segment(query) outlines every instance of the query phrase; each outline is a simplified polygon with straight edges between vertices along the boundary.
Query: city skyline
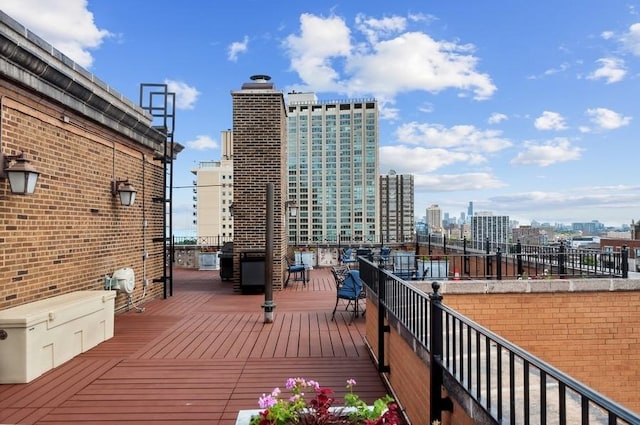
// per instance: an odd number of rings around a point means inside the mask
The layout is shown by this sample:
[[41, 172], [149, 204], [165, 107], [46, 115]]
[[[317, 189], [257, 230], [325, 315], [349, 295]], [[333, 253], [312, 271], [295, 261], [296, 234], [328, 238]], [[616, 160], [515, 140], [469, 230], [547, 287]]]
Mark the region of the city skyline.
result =
[[590, 221], [594, 217], [609, 226], [620, 226], [640, 218], [640, 188], [633, 177], [635, 136], [638, 132], [637, 101], [640, 89], [635, 83], [640, 67], [640, 2], [608, 3], [591, 0], [575, 5], [546, 1], [525, 4], [479, 3], [426, 5], [416, 1], [399, 4], [384, 2], [317, 4], [272, 4], [266, 8], [251, 0], [221, 5], [179, 5], [164, 0], [128, 2], [13, 0], [0, 0], [0, 8], [126, 97], [136, 102], [140, 83], [166, 82], [177, 95], [176, 140], [186, 147], [175, 163], [174, 221], [176, 234], [194, 229], [190, 170], [200, 161], [221, 159], [219, 133], [231, 126], [231, 94], [256, 73], [268, 73], [279, 91], [316, 91], [320, 100], [375, 98], [380, 105], [380, 175], [393, 171], [415, 175], [415, 209], [418, 213], [434, 203], [451, 212], [464, 212], [470, 199], [477, 211], [488, 210], [509, 216], [521, 223]]

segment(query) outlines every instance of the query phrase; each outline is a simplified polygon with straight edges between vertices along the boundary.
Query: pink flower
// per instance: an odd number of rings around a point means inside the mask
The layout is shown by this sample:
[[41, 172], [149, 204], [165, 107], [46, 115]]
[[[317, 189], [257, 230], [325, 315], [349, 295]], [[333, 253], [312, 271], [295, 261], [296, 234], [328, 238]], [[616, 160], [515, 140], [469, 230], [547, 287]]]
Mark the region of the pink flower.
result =
[[260, 408], [265, 409], [269, 408], [276, 404], [278, 400], [271, 395], [262, 394], [264, 395], [258, 399], [260, 400], [258, 402]]

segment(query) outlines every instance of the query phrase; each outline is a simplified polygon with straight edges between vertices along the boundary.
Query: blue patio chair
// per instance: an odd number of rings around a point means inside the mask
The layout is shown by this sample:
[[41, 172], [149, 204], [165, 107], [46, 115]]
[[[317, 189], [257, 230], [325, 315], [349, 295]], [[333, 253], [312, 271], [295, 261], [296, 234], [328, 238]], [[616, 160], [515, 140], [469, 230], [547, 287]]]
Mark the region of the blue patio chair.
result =
[[294, 260], [293, 260], [287, 256], [286, 258], [288, 274], [284, 285], [285, 289], [288, 285], [289, 281], [292, 274], [294, 275], [294, 281], [302, 281], [304, 286], [306, 286], [307, 279], [306, 278], [306, 268], [304, 264], [296, 264]]
[[388, 264], [390, 259], [391, 249], [390, 247], [382, 247], [380, 251], [380, 263], [383, 267], [384, 266]]
[[358, 262], [358, 259], [353, 257], [353, 249], [349, 248], [342, 251], [341, 260], [341, 264], [349, 266], [350, 264], [354, 264]]
[[[345, 310], [348, 311], [350, 306], [352, 306], [352, 317], [350, 323], [360, 314], [359, 302], [366, 297], [364, 290], [363, 284], [359, 276], [359, 270], [348, 270], [344, 276], [345, 277], [340, 276], [339, 271], [334, 268], [333, 271], [336, 282], [336, 286], [337, 290], [336, 301], [332, 315], [332, 322], [335, 318], [335, 313], [340, 300], [346, 301], [347, 302]], [[364, 317], [364, 311], [362, 313]]]

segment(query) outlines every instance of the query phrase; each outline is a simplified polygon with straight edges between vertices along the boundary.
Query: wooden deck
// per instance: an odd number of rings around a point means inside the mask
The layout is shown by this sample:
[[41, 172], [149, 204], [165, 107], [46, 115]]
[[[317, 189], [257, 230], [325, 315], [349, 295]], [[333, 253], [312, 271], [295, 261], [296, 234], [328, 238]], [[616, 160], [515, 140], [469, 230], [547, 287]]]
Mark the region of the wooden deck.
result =
[[335, 321], [330, 321], [335, 299], [335, 289], [331, 272], [326, 269], [313, 270], [307, 287], [300, 282], [290, 283], [288, 288], [274, 293], [275, 307], [273, 324], [265, 324], [263, 309], [264, 295], [242, 295], [232, 292], [231, 283], [220, 281], [218, 272], [176, 269], [174, 273], [174, 297], [142, 304], [144, 312], [129, 311], [116, 316], [114, 337], [28, 384], [0, 385], [0, 424], [141, 424], [234, 424], [238, 409], [256, 409], [258, 397], [276, 387], [283, 387], [287, 378], [300, 376], [317, 380], [322, 386], [334, 388], [336, 397], [342, 397], [346, 380], [351, 377], [357, 380], [356, 392], [369, 403], [387, 392], [378, 375], [363, 342], [364, 319], [358, 317], [350, 324], [350, 315], [339, 306]]

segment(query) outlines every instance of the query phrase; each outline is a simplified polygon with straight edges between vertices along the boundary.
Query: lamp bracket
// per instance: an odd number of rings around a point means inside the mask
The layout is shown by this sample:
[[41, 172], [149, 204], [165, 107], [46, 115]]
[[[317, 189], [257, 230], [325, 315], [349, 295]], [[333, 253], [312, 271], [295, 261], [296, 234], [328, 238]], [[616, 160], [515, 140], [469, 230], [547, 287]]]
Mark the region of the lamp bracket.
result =
[[111, 182], [111, 192], [112, 196], [117, 196], [118, 194], [118, 188], [121, 183], [128, 183], [128, 179], [118, 180], [120, 179], [113, 179]]
[[0, 152], [0, 178], [6, 179], [7, 175], [5, 170], [8, 168], [10, 163], [18, 159], [24, 158], [24, 153], [22, 152], [16, 155], [8, 155]]

